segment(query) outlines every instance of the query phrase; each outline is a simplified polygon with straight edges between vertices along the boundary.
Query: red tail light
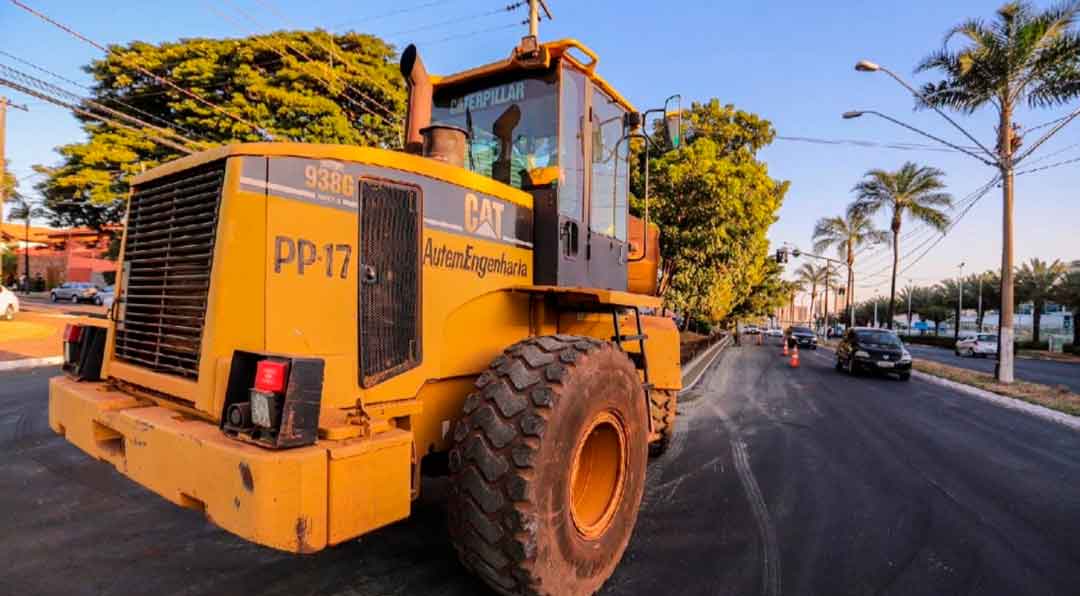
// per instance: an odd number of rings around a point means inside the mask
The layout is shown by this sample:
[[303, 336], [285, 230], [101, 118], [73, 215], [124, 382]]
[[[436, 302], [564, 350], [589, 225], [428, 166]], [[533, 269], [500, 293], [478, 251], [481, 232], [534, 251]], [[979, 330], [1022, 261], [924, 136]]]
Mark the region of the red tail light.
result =
[[63, 336], [63, 341], [67, 343], [77, 343], [80, 341], [82, 333], [82, 326], [75, 324], [68, 324], [65, 328]]
[[257, 365], [255, 380], [255, 390], [271, 393], [279, 393], [283, 391], [285, 387], [285, 379], [287, 371], [287, 363], [273, 360], [262, 360]]

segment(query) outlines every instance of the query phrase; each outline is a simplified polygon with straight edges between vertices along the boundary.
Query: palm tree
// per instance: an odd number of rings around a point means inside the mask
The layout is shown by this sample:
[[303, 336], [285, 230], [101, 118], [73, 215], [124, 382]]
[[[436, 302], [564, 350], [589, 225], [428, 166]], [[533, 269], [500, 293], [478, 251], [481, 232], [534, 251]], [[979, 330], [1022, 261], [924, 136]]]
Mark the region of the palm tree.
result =
[[24, 270], [26, 285], [23, 290], [29, 295], [30, 289], [30, 248], [28, 243], [30, 223], [32, 219], [44, 217], [50, 213], [47, 210], [32, 203], [22, 195], [16, 194], [8, 197], [13, 206], [9, 214], [12, 220], [22, 219], [25, 224], [25, 233], [23, 250], [24, 256]]
[[825, 279], [825, 267], [818, 267], [811, 263], [804, 263], [796, 272], [796, 281], [802, 286], [803, 292], [808, 286], [810, 289], [810, 307], [807, 315], [812, 325], [815, 301], [818, 286], [823, 284]]
[[[1026, 2], [1009, 2], [997, 10], [997, 18], [991, 22], [973, 18], [956, 26], [946, 34], [942, 48], [926, 57], [917, 68], [918, 72], [941, 71], [944, 78], [923, 88], [922, 105], [950, 108], [969, 114], [989, 104], [998, 112], [996, 160], [1001, 175], [1003, 194], [1003, 251], [1001, 273], [1000, 347], [997, 380], [1006, 383], [1013, 381], [1013, 208], [1014, 166], [1072, 119], [1064, 119], [1017, 156], [1023, 138], [1012, 118], [1018, 106], [1049, 107], [1065, 104], [1080, 95], [1080, 36], [1072, 28], [1080, 11], [1080, 2], [1071, 1], [1039, 12]], [[951, 51], [949, 42], [959, 36], [966, 44], [962, 47]]]
[[943, 233], [949, 222], [948, 216], [939, 208], [952, 206], [952, 196], [942, 190], [945, 186], [942, 180], [944, 173], [936, 168], [918, 165], [912, 162], [905, 162], [898, 171], [891, 172], [879, 169], [870, 170], [854, 188], [856, 199], [849, 207], [849, 214], [860, 213], [868, 217], [884, 209], [890, 211], [893, 255], [891, 286], [888, 310], [888, 328], [892, 329], [896, 291], [896, 280], [899, 261], [899, 234], [905, 217], [924, 223]]
[[798, 280], [785, 281], [785, 291], [786, 291], [790, 301], [789, 316], [789, 324], [795, 324], [795, 301], [796, 295], [800, 292], [805, 291], [805, 287], [802, 281]]
[[1062, 278], [1055, 291], [1054, 296], [1055, 301], [1069, 308], [1072, 314], [1073, 341], [1072, 342], [1074, 353], [1080, 353], [1080, 317], [1080, 270], [1075, 270], [1066, 273]]
[[1067, 270], [1066, 266], [1059, 260], [1048, 263], [1037, 258], [1032, 258], [1028, 263], [1024, 263], [1016, 272], [1017, 286], [1018, 293], [1021, 300], [1033, 302], [1033, 343], [1038, 344], [1040, 340], [1040, 330], [1041, 316], [1048, 301], [1054, 298], [1057, 283]]
[[882, 243], [888, 238], [887, 233], [875, 228], [870, 218], [861, 213], [850, 213], [843, 216], [838, 216], [820, 219], [816, 224], [813, 234], [815, 252], [821, 253], [835, 246], [836, 254], [847, 264], [847, 279], [845, 293], [845, 309], [850, 312], [854, 299], [854, 277], [853, 268], [857, 249]]

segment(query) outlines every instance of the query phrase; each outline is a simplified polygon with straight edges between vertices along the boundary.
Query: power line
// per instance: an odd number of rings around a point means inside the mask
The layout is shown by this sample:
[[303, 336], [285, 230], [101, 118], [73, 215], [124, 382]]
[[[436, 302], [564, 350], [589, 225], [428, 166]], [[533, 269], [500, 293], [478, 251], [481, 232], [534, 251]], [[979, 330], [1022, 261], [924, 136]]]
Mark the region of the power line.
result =
[[[284, 50], [276, 46], [269, 41], [273, 35], [265, 35], [253, 34], [252, 38], [280, 56], [283, 60], [290, 57], [297, 58], [288, 54], [289, 44], [285, 42]], [[388, 122], [394, 124], [383, 115], [362, 104], [345, 94], [343, 89], [341, 97], [362, 111]], [[206, 2], [209, 9], [222, 18], [238, 26], [243, 26], [234, 19], [218, 10], [213, 4]], [[333, 93], [333, 83], [323, 77], [313, 73], [314, 77], [329, 89]], [[260, 25], [255, 19], [234, 5], [233, 8], [244, 17], [253, 22], [258, 26]], [[315, 62], [311, 58], [301, 51], [293, 48], [302, 57], [309, 63]]]
[[74, 112], [90, 118], [105, 122], [117, 127], [141, 134], [163, 145], [170, 147], [187, 154], [194, 153], [191, 149], [164, 138], [159, 137], [112, 119], [88, 111], [76, 106], [50, 96], [10, 80], [0, 77], [0, 85], [6, 86], [20, 92], [66, 108]]
[[[447, 4], [455, 0], [434, 0], [404, 8], [398, 9], [364, 18], [365, 24], [375, 21], [413, 12], [427, 8]], [[332, 29], [340, 29], [352, 25], [352, 23], [345, 23], [333, 26]]]
[[506, 12], [512, 12], [521, 7], [526, 5], [526, 2], [520, 1], [497, 8], [481, 12], [466, 15], [446, 20], [415, 27], [386, 34], [386, 37], [393, 37], [422, 31], [426, 31], [434, 28], [499, 14]]
[[[381, 109], [386, 115], [377, 114], [370, 109], [354, 101], [352, 103], [391, 124], [397, 124], [399, 121], [394, 111], [349, 83], [345, 80], [343, 87], [342, 97], [349, 99], [344, 90], [351, 90], [369, 103]], [[286, 39], [284, 43], [287, 50], [290, 45], [292, 49], [306, 60], [313, 63], [322, 63], [304, 52]], [[233, 4], [234, 11], [259, 27], [263, 26], [258, 20], [235, 4]], [[288, 23], [288, 19], [279, 11], [264, 0], [255, 0], [260, 4]], [[331, 79], [338, 79], [337, 74], [330, 65], [324, 65]], [[328, 90], [333, 90], [332, 83], [327, 82]], [[343, 64], [347, 64], [347, 62], [338, 58]], [[323, 50], [328, 49], [317, 43]], [[316, 40], [313, 35], [312, 41]]]
[[[268, 131], [248, 120], [225, 109], [149, 70], [136, 64], [131, 67], [143, 74], [152, 78], [160, 83], [168, 86], [224, 115], [250, 127], [256, 132], [271, 141], [275, 138]], [[10, 0], [11, 3], [44, 21], [64, 31], [70, 35], [104, 52], [107, 56], [111, 55], [111, 51], [99, 43], [56, 21], [44, 14], [30, 7], [18, 0]]]
[[84, 98], [47, 82], [0, 63], [0, 72], [19, 81], [23, 84], [33, 87], [44, 93], [48, 93], [56, 96], [58, 95], [76, 103], [91, 106], [101, 111], [135, 124], [149, 128], [163, 135], [171, 136], [189, 144], [198, 145], [195, 141], [171, 130], [161, 128], [92, 100]]
[[[11, 54], [0, 49], [0, 54], [10, 59], [64, 82], [78, 87], [90, 92], [95, 91], [91, 87], [68, 78], [42, 67], [30, 61]], [[123, 101], [115, 98], [109, 98], [108, 100], [131, 110], [146, 117], [154, 120], [167, 126], [175, 127], [190, 135], [195, 135], [191, 131], [185, 128], [156, 115], [149, 113]]]
[[853, 139], [831, 139], [797, 136], [788, 136], [778, 135], [774, 139], [785, 141], [801, 142], [825, 145], [847, 145], [868, 148], [884, 148], [913, 151], [928, 151], [957, 153], [955, 149], [935, 145], [912, 143], [886, 142], [878, 142]]
[[1016, 172], [1015, 175], [1022, 175], [1046, 170], [1074, 163], [1080, 162], [1080, 158], [1074, 158], [1057, 162], [1043, 166], [1020, 171]]
[[415, 42], [419, 45], [429, 46], [468, 37], [519, 27], [524, 23], [518, 22], [513, 22], [505, 25], [482, 29], [472, 31], [439, 39]]
[[[937, 236], [931, 236], [919, 245], [909, 250], [900, 260], [905, 261], [916, 252], [926, 247], [920, 255], [913, 261], [904, 266], [904, 268], [897, 272], [898, 276], [906, 272], [913, 267], [946, 237], [967, 214], [1000, 180], [1000, 176], [995, 175], [993, 178], [965, 199], [962, 203], [967, 203], [958, 216], [953, 218], [943, 232]], [[870, 274], [862, 274], [861, 277], [876, 277], [889, 270], [893, 266], [890, 264], [877, 272]], [[875, 287], [874, 283], [869, 285], [859, 284], [860, 288]]]

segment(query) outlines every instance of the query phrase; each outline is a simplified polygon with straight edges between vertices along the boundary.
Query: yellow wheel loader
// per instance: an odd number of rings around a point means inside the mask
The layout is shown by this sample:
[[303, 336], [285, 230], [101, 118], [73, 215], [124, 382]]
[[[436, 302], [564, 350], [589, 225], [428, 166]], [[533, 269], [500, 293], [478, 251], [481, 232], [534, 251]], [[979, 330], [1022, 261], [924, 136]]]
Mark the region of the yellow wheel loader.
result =
[[656, 225], [628, 216], [629, 138], [639, 137], [643, 116], [596, 73], [597, 56], [574, 39], [540, 44], [530, 35], [505, 60], [446, 77], [429, 76], [412, 45], [401, 56], [409, 93], [404, 152], [333, 145], [262, 143], [222, 146], [169, 163], [137, 176], [129, 199], [116, 298], [107, 326], [70, 326], [65, 333], [65, 374], [50, 380], [49, 425], [72, 443], [172, 502], [200, 511], [222, 528], [263, 546], [310, 554], [407, 517], [421, 490], [421, 468], [450, 474], [449, 532], [462, 563], [502, 594], [592, 594], [611, 575], [630, 539], [642, 496], [648, 455], [662, 451], [674, 433], [675, 395], [681, 387], [678, 331], [656, 295], [659, 240]]

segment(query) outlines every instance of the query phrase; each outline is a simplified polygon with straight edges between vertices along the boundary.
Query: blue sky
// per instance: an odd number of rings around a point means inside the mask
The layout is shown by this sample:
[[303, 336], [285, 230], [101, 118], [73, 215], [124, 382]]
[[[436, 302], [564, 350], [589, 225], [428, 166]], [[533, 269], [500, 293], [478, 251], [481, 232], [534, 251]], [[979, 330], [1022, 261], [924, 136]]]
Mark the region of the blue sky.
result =
[[[556, 20], [541, 24], [542, 39], [577, 37], [600, 53], [599, 71], [641, 109], [658, 105], [670, 93], [681, 93], [687, 101], [714, 97], [770, 119], [781, 136], [923, 144], [926, 140], [871, 116], [845, 122], [839, 115], [848, 109], [875, 109], [957, 142], [962, 138], [933, 112], [913, 112], [910, 95], [883, 74], [856, 73], [851, 66], [861, 57], [875, 61], [918, 83], [930, 79], [913, 75], [914, 64], [940, 45], [946, 29], [968, 17], [991, 17], [999, 2], [969, 0], [886, 2], [665, 2], [549, 0]], [[159, 41], [202, 36], [239, 36], [271, 29], [320, 26], [335, 30], [351, 28], [384, 36], [401, 46], [416, 40], [430, 71], [447, 73], [505, 57], [523, 32], [524, 10], [480, 16], [506, 5], [509, 0], [400, 0], [396, 1], [288, 0], [201, 0], [108, 0], [97, 3], [66, 0], [25, 0], [29, 4], [100, 42]], [[841, 213], [851, 198], [850, 187], [870, 168], [896, 169], [907, 159], [946, 170], [949, 190], [959, 200], [986, 183], [994, 172], [969, 157], [950, 152], [816, 144], [781, 139], [761, 153], [773, 176], [793, 182], [779, 218], [768, 234], [774, 243], [791, 242], [807, 250], [816, 219]], [[1017, 177], [1016, 262], [1032, 257], [1080, 259], [1078, 184], [1079, 163]], [[905, 274], [919, 284], [956, 274], [959, 262], [967, 262], [966, 272], [995, 268], [1000, 264], [1001, 189], [993, 188], [938, 246]], [[79, 69], [100, 53], [6, 2], [0, 3], [0, 49], [81, 82], [88, 79]], [[31, 164], [56, 162], [53, 147], [82, 137], [74, 119], [62, 109], [4, 90], [16, 102], [29, 103], [32, 112], [9, 111], [7, 146], [16, 176], [28, 174]], [[1080, 156], [1080, 121], [1057, 135], [1031, 159], [1047, 156], [1040, 166]], [[859, 296], [888, 291], [888, 275], [866, 277], [887, 267], [889, 259], [871, 254], [857, 268], [861, 273]], [[956, 118], [988, 146], [993, 146], [993, 116], [987, 112]], [[257, 16], [263, 26], [222, 21], [209, 7], [227, 11], [235, 5]], [[1079, 106], [1019, 113], [1018, 120], [1024, 126], [1040, 124]], [[456, 22], [407, 34], [396, 33], [448, 21]], [[917, 236], [901, 253], [917, 245], [925, 236]]]

